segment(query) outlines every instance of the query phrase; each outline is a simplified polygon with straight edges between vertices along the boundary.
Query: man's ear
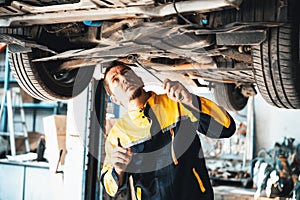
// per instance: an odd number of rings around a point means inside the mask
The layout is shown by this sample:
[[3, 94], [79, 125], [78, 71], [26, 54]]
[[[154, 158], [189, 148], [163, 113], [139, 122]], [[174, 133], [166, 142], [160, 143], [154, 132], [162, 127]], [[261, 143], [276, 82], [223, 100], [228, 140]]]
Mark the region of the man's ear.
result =
[[118, 104], [119, 104], [118, 100], [116, 99], [114, 95], [112, 95], [111, 97], [110, 95], [110, 99], [113, 103]]

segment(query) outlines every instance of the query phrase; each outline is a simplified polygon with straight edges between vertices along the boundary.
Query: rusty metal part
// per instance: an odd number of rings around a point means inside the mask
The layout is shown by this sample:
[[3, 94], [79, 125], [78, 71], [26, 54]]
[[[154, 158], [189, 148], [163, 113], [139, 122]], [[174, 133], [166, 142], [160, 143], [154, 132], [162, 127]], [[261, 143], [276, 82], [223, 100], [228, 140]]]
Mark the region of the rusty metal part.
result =
[[235, 83], [239, 82], [246, 83], [254, 83], [255, 81], [254, 77], [253, 70], [249, 68], [250, 69], [245, 68], [243, 69], [235, 68], [218, 68], [218, 69], [198, 70], [195, 72], [188, 72], [187, 74], [192, 78], [201, 78], [207, 81], [213, 82], [226, 83]]
[[220, 83], [236, 83], [236, 81], [234, 80], [223, 80], [225, 79], [220, 80], [206, 77], [202, 76], [198, 74], [195, 74], [187, 73], [190, 78], [193, 79], [198, 79], [200, 78], [206, 81]]
[[98, 63], [97, 62], [96, 60], [88, 59], [78, 59], [74, 60], [69, 60], [62, 63], [57, 69], [57, 71], [65, 70], [69, 70], [79, 68], [85, 67], [94, 66]]
[[221, 53], [225, 58], [229, 58], [234, 60], [248, 64], [252, 64], [252, 58], [251, 54], [239, 53], [239, 52], [232, 49], [226, 49], [228, 50], [221, 51]]
[[159, 64], [153, 63], [155, 64], [151, 64], [151, 68], [155, 69], [157, 71], [175, 71], [181, 73], [179, 72], [184, 72], [197, 70], [210, 69], [216, 68], [216, 67], [215, 63], [206, 64], [196, 63], [187, 63], [175, 65], [169, 65]]

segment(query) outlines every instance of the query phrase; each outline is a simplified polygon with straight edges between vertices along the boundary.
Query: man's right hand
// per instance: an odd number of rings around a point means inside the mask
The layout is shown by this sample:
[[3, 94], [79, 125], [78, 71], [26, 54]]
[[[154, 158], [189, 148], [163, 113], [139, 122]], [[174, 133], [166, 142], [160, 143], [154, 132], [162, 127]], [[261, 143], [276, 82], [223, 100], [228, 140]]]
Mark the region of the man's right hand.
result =
[[112, 153], [112, 158], [111, 156], [113, 166], [118, 176], [119, 180], [119, 185], [122, 185], [123, 181], [123, 175], [126, 169], [126, 168], [131, 161], [133, 155], [130, 148], [126, 148], [122, 147], [119, 146], [114, 149]]

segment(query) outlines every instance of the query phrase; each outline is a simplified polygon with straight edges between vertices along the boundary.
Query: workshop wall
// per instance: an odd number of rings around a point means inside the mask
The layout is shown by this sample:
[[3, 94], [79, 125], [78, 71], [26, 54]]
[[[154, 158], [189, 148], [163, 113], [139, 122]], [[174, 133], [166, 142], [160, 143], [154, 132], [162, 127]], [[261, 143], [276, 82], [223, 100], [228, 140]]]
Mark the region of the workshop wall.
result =
[[260, 94], [259, 94], [254, 97], [255, 129], [255, 135], [256, 133], [255, 142], [255, 156], [262, 147], [268, 150], [274, 147], [275, 142], [282, 142], [285, 136], [295, 138], [294, 144], [300, 143], [300, 130], [299, 128], [300, 110], [290, 110], [277, 108], [270, 105], [266, 103], [263, 99]]

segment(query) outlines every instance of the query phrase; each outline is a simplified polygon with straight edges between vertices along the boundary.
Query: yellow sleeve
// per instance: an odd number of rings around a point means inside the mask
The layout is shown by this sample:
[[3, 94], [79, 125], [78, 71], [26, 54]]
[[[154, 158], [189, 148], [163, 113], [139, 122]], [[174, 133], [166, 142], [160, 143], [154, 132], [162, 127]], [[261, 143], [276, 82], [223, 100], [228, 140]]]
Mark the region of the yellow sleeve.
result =
[[193, 107], [187, 106], [185, 108], [192, 112], [193, 116], [198, 119], [198, 126], [197, 130], [201, 133], [209, 137], [214, 138], [226, 138], [230, 137], [234, 134], [236, 129], [236, 125], [234, 120], [228, 112], [222, 107], [218, 105], [212, 101], [204, 97], [199, 97], [195, 95], [194, 94], [192, 103]]
[[194, 94], [193, 101], [193, 106], [198, 109], [198, 111], [189, 109], [184, 106], [185, 105], [180, 104], [181, 111], [181, 115], [186, 115], [194, 122], [200, 119], [201, 113], [209, 116], [222, 125], [227, 128], [230, 126], [231, 120], [230, 115], [226, 112], [227, 111], [212, 101], [204, 97], [199, 97], [195, 95]]
[[105, 146], [106, 158], [105, 156], [103, 167], [101, 171], [101, 180], [104, 187], [106, 191], [110, 196], [114, 197], [116, 194], [118, 190], [118, 177], [117, 179], [116, 174], [113, 173], [113, 166], [111, 162], [111, 153], [113, 148], [115, 148], [115, 146], [111, 143], [109, 135], [106, 141]]
[[225, 127], [228, 128], [232, 122], [230, 117], [226, 110], [219, 106], [217, 104], [210, 100], [203, 97], [198, 97], [200, 98], [201, 108], [201, 112], [210, 116], [216, 121]]

